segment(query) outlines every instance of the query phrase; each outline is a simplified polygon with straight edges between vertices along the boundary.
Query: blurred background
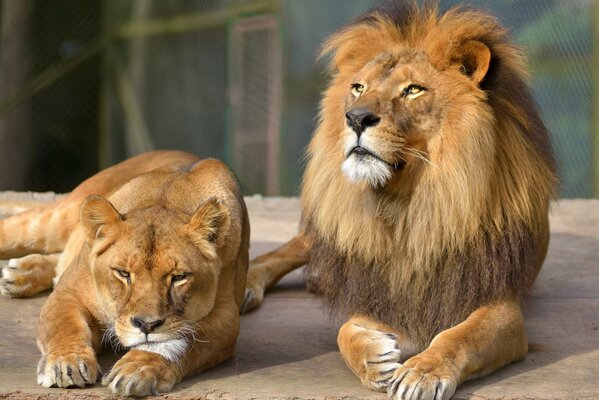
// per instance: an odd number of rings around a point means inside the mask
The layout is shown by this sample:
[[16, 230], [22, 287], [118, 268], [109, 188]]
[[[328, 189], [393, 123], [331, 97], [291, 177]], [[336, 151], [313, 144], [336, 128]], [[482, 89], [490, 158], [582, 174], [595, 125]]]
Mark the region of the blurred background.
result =
[[[180, 149], [226, 161], [239, 176], [246, 194], [297, 195], [304, 165], [303, 154], [315, 126], [320, 92], [326, 83], [323, 63], [314, 61], [322, 40], [352, 18], [379, 3], [373, 0], [0, 0], [0, 190], [69, 191], [85, 178], [107, 166], [144, 151], [155, 149]], [[562, 197], [599, 198], [599, 0], [471, 0], [469, 4], [492, 10], [511, 30], [514, 39], [528, 49], [533, 91], [551, 135], [559, 166]], [[459, 2], [441, 0], [443, 9]]]

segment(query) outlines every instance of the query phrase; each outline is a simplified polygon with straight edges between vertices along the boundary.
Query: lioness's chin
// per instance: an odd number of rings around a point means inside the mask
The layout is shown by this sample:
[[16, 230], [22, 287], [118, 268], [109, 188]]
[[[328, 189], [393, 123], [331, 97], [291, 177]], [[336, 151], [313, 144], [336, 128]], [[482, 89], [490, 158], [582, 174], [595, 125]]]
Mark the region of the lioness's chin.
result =
[[171, 362], [177, 362], [186, 354], [189, 349], [190, 345], [188, 341], [184, 339], [172, 339], [172, 340], [157, 342], [146, 342], [133, 347], [134, 349], [155, 353], [160, 355]]
[[376, 157], [351, 155], [343, 162], [342, 169], [347, 178], [352, 182], [366, 182], [373, 187], [382, 187], [391, 179], [393, 172], [392, 168], [387, 164]]

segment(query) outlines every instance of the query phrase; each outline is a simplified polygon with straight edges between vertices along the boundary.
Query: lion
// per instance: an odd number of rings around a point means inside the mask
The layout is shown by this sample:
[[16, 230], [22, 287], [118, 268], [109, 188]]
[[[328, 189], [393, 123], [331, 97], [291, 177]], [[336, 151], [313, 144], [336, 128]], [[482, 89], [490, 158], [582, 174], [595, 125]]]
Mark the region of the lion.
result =
[[524, 358], [528, 350], [521, 305], [543, 263], [549, 242], [548, 210], [557, 182], [549, 138], [530, 93], [522, 50], [510, 41], [507, 30], [493, 17], [475, 9], [453, 8], [441, 14], [435, 5], [418, 6], [412, 1], [395, 1], [392, 5], [369, 12], [331, 36], [324, 45], [323, 55], [330, 55], [332, 79], [322, 99], [319, 125], [308, 147], [308, 161], [301, 189], [302, 218], [299, 235], [278, 249], [250, 262], [244, 312], [260, 305], [265, 291], [290, 270], [305, 264], [310, 285], [340, 314], [348, 318], [339, 330], [338, 345], [343, 359], [364, 385], [398, 399], [449, 399], [460, 384]]
[[3, 269], [1, 286], [4, 293], [20, 298], [51, 288], [53, 276], [56, 284], [41, 311], [38, 329], [38, 345], [42, 354], [38, 367], [37, 382], [45, 387], [83, 387], [97, 382], [100, 370], [96, 356], [105, 341], [129, 349], [102, 380], [116, 395], [143, 396], [170, 391], [186, 375], [212, 367], [233, 356], [239, 329], [239, 310], [243, 300], [249, 255], [249, 220], [240, 187], [233, 173], [220, 161], [209, 159], [200, 161], [193, 155], [174, 150], [148, 153], [132, 158], [99, 173], [81, 184], [69, 195], [53, 204], [21, 213], [0, 222], [0, 258], [6, 258], [35, 253], [12, 261]]

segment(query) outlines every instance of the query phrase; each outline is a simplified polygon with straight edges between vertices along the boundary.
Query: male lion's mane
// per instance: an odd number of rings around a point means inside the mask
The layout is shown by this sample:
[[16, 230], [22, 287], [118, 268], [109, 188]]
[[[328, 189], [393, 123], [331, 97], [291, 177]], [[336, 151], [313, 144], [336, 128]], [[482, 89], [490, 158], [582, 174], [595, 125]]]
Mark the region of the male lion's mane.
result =
[[[506, 31], [491, 15], [475, 10], [456, 7], [440, 15], [436, 6], [417, 7], [413, 2], [403, 1], [368, 13], [332, 36], [325, 44], [323, 54], [331, 55], [332, 82], [323, 96], [319, 126], [308, 148], [308, 164], [302, 187], [303, 232], [313, 239], [307, 272], [313, 284], [334, 309], [345, 314], [366, 314], [392, 326], [404, 328], [420, 346], [426, 346], [436, 334], [464, 320], [474, 309], [497, 299], [509, 297], [521, 299], [531, 286], [545, 251], [539, 244], [547, 234], [547, 212], [556, 182], [548, 135], [529, 92], [522, 51], [510, 42]], [[454, 68], [460, 57], [461, 45], [470, 40], [480, 41], [490, 49], [492, 56], [490, 68], [478, 91], [482, 101], [476, 104], [456, 104], [449, 110], [442, 136], [431, 141], [429, 152], [433, 166], [422, 163], [416, 165], [400, 179], [401, 190], [396, 192], [348, 182], [340, 167], [343, 160], [340, 142], [344, 125], [343, 97], [352, 76], [377, 55], [397, 46], [424, 50], [430, 62], [438, 69]]]

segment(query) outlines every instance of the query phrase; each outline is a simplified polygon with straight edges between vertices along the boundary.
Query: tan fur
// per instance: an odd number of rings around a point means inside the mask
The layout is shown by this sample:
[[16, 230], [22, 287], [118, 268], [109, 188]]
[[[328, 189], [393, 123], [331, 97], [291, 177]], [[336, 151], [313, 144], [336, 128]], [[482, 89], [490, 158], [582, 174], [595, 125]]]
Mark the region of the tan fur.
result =
[[86, 181], [65, 198], [53, 204], [17, 215], [0, 222], [0, 256], [17, 256], [29, 252], [45, 253], [65, 250], [61, 257], [36, 255], [11, 261], [9, 272], [23, 279], [3, 279], [2, 286], [7, 294], [25, 296], [49, 288], [55, 272], [58, 283], [41, 310], [37, 342], [43, 355], [38, 368], [38, 383], [47, 386], [69, 387], [95, 384], [100, 372], [96, 357], [103, 340], [130, 349], [102, 380], [115, 394], [142, 396], [168, 391], [186, 375], [212, 367], [233, 356], [239, 328], [239, 311], [243, 297], [248, 262], [249, 224], [243, 198], [236, 178], [224, 164], [215, 160], [198, 161], [196, 157], [182, 152], [166, 151], [149, 153], [133, 158], [104, 171]]
[[[409, 1], [396, 1], [392, 7], [366, 14], [328, 39], [322, 53], [331, 56], [332, 82], [324, 94], [318, 128], [308, 148], [309, 160], [302, 184], [302, 239], [251, 263], [248, 291], [254, 292], [271, 285], [283, 270], [299, 263], [297, 257], [304, 254], [310, 281], [337, 312], [352, 316], [339, 333], [339, 346], [345, 361], [368, 387], [386, 391], [395, 398], [448, 399], [463, 380], [482, 375], [525, 357], [527, 347], [520, 305], [544, 261], [548, 240], [548, 207], [556, 185], [549, 139], [526, 84], [527, 75], [521, 50], [510, 42], [505, 29], [492, 17], [482, 12], [457, 8], [440, 15], [435, 5], [419, 8]], [[377, 354], [375, 343], [390, 334], [402, 337], [396, 341], [401, 356]], [[345, 114], [366, 115], [370, 115], [362, 127]], [[353, 147], [359, 144], [371, 154], [354, 153]], [[290, 252], [286, 263], [284, 251]]]

